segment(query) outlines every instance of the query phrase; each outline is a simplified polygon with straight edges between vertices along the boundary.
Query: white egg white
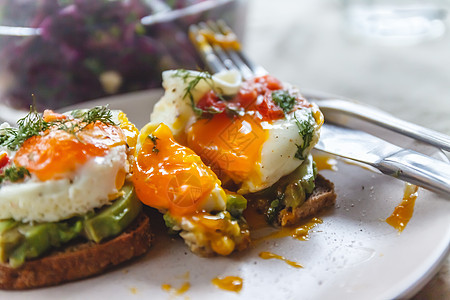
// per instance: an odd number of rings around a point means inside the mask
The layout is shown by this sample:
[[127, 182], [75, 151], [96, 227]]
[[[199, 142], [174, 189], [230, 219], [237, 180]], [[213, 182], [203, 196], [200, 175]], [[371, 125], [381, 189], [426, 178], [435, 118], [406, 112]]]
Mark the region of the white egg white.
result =
[[95, 157], [91, 159], [70, 176], [57, 180], [40, 181], [33, 176], [24, 182], [7, 184], [0, 187], [0, 219], [7, 219], [11, 218], [18, 221], [28, 222], [32, 221], [41, 222], [53, 222], [69, 218], [76, 215], [80, 215], [109, 203], [119, 192], [116, 187], [116, 177], [119, 171], [128, 172], [129, 168], [126, 146], [122, 145], [110, 149], [105, 157]]
[[[262, 122], [262, 127], [268, 131], [268, 138], [264, 143], [261, 152], [261, 159], [260, 163], [256, 165], [254, 170], [247, 180], [243, 181], [238, 193], [244, 194], [257, 192], [271, 186], [275, 183], [282, 177], [289, 174], [302, 164], [304, 160], [295, 157], [298, 148], [297, 145], [303, 144], [303, 138], [299, 133], [299, 129], [296, 123], [309, 119], [310, 109], [301, 109], [288, 114], [285, 119], [280, 119], [273, 122]], [[314, 130], [312, 140], [309, 146], [304, 153], [309, 153], [313, 147], [318, 141], [320, 134], [320, 127], [316, 122], [313, 126]]]

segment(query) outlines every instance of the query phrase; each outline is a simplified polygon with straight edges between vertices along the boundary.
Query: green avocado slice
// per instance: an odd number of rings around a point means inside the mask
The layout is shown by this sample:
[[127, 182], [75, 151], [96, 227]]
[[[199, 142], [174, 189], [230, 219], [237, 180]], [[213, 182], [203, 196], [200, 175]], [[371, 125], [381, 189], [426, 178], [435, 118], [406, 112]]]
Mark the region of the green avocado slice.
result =
[[311, 155], [309, 155], [302, 164], [290, 174], [281, 180], [285, 184], [286, 184], [284, 192], [284, 202], [286, 207], [293, 207], [293, 208], [301, 206], [304, 202], [309, 194], [314, 190], [315, 186], [315, 178], [317, 174], [317, 170], [314, 162]]
[[123, 187], [123, 195], [118, 198], [109, 206], [103, 208], [96, 212], [89, 213], [84, 216], [74, 217], [70, 219], [58, 222], [53, 222], [26, 224], [12, 220], [0, 220], [0, 262], [5, 263], [9, 262], [10, 266], [14, 267], [18, 267], [23, 264], [25, 260], [38, 257], [53, 247], [58, 247], [81, 235], [98, 243], [103, 240], [121, 233], [137, 216], [142, 209], [142, 204], [137, 198], [132, 185], [128, 184]]
[[[57, 247], [69, 241], [79, 235], [82, 229], [82, 220], [74, 218], [63, 222], [52, 223], [26, 224], [18, 222], [16, 226], [2, 233], [0, 237], [0, 247], [2, 255], [1, 259], [3, 263], [9, 260], [9, 264], [13, 267], [18, 267], [23, 264], [26, 259], [37, 257], [52, 247]], [[7, 222], [10, 220], [0, 222], [2, 223]]]
[[122, 190], [124, 194], [120, 197], [110, 206], [104, 208], [93, 216], [91, 217], [86, 216], [84, 223], [84, 235], [90, 240], [97, 242], [97, 243], [109, 237], [114, 236], [122, 232], [138, 215], [142, 209], [142, 204], [138, 199], [135, 193], [135, 188], [131, 185], [125, 185]]

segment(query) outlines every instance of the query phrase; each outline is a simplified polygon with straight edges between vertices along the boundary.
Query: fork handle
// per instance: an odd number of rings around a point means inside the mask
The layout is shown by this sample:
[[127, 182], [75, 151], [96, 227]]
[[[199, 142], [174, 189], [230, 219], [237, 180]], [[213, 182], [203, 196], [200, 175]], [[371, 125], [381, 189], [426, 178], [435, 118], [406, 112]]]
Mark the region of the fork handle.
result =
[[325, 114], [327, 109], [331, 111], [339, 112], [380, 126], [390, 130], [410, 137], [419, 140], [447, 151], [450, 151], [450, 137], [446, 135], [396, 118], [382, 111], [372, 107], [355, 103], [350, 101], [335, 99], [325, 99], [317, 101], [317, 103], [321, 109]]
[[421, 154], [411, 150], [404, 149], [383, 159], [374, 165], [383, 173], [397, 178], [423, 187], [442, 194], [448, 197], [450, 194], [450, 164], [444, 162]]

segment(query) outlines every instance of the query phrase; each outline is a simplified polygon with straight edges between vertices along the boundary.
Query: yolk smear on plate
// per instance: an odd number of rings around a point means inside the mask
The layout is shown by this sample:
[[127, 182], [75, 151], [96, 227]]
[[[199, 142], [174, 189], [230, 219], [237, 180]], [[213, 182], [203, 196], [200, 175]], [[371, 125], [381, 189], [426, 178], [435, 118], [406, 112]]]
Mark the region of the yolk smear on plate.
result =
[[261, 252], [260, 254], [259, 252], [259, 257], [263, 259], [278, 259], [283, 261], [289, 265], [296, 268], [302, 268], [304, 267], [300, 264], [296, 262], [289, 260], [282, 256], [269, 252]]
[[325, 170], [338, 171], [337, 164], [337, 160], [330, 156], [324, 155], [314, 155], [314, 159], [313, 159], [316, 164], [318, 171]]
[[295, 239], [302, 241], [305, 241], [309, 239], [309, 234], [311, 230], [319, 224], [324, 223], [320, 218], [313, 217], [312, 219], [305, 223], [299, 226], [293, 227], [284, 227], [277, 231], [270, 234], [257, 239], [258, 241], [263, 240], [269, 239], [280, 238], [290, 236]]
[[176, 295], [181, 295], [187, 292], [190, 288], [190, 283], [188, 282], [184, 282], [181, 286], [181, 287], [177, 289], [172, 287], [170, 284], [163, 284], [161, 287], [164, 291], [175, 294]]
[[237, 293], [238, 292], [242, 289], [243, 285], [243, 279], [239, 277], [235, 276], [228, 276], [223, 278], [217, 277], [211, 280], [212, 283], [219, 288], [223, 290], [235, 292]]
[[401, 202], [394, 210], [394, 211], [386, 220], [387, 223], [399, 231], [399, 233], [402, 232], [410, 220], [413, 214], [414, 210], [415, 202], [418, 196], [418, 186], [413, 185], [408, 183], [406, 183], [404, 194], [403, 198]]

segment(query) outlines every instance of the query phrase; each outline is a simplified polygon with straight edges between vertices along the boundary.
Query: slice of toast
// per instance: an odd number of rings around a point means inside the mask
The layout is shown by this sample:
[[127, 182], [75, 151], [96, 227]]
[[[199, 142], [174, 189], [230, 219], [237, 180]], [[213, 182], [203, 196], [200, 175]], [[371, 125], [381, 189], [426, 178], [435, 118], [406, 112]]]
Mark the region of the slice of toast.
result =
[[323, 209], [328, 207], [334, 205], [336, 200], [336, 194], [334, 190], [334, 184], [319, 174], [318, 174], [315, 180], [315, 187], [312, 193], [301, 206], [293, 209], [291, 208], [285, 208], [281, 210], [278, 216], [277, 221], [278, 225], [285, 226], [291, 226], [297, 224], [301, 220], [308, 217], [312, 216], [316, 214]]
[[146, 253], [150, 248], [153, 236], [150, 230], [150, 225], [149, 218], [145, 214], [141, 213], [131, 225], [127, 228], [125, 232], [114, 238], [98, 244], [91, 242], [86, 242], [74, 244], [58, 249], [41, 258], [28, 261], [18, 268], [13, 268], [5, 264], [0, 264], [0, 289], [27, 289], [40, 287], [54, 285], [87, 277], [104, 272], [106, 269]]

